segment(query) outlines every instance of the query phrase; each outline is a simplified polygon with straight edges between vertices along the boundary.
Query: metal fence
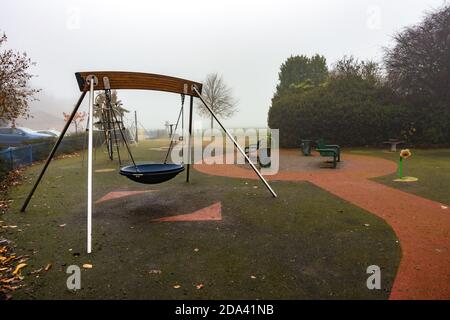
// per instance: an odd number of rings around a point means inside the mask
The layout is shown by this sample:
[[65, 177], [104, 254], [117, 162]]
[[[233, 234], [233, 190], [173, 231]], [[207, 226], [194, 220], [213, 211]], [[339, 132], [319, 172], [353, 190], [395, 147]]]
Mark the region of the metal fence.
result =
[[53, 142], [40, 142], [42, 143], [31, 144], [18, 147], [10, 147], [4, 150], [0, 151], [0, 161], [3, 171], [10, 171], [22, 166], [30, 165], [35, 161], [37, 161], [45, 159], [44, 153], [48, 155], [52, 147]]
[[[47, 140], [31, 144], [27, 144], [16, 147], [9, 147], [5, 149], [0, 149], [0, 178], [7, 173], [20, 167], [30, 165], [34, 162], [44, 160], [47, 158], [56, 140]], [[83, 150], [87, 145], [85, 133], [67, 137], [63, 139], [57, 151], [56, 155], [71, 153], [77, 151]], [[94, 133], [94, 145], [97, 146], [101, 145], [104, 141], [103, 134]]]

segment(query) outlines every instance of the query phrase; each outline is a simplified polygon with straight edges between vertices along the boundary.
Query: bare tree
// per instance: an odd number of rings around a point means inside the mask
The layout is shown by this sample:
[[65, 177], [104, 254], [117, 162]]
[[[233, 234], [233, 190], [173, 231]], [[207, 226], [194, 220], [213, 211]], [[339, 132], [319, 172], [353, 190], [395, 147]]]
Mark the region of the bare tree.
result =
[[[225, 118], [229, 118], [234, 115], [237, 111], [236, 104], [237, 106], [237, 101], [232, 95], [232, 90], [227, 86], [223, 80], [223, 78], [216, 73], [213, 73], [208, 75], [203, 86], [202, 95], [207, 104], [211, 107], [212, 111], [219, 117]], [[199, 100], [197, 104], [200, 115], [205, 117], [210, 116], [211, 120], [211, 128], [213, 128], [213, 118], [209, 111], [208, 111]]]
[[[82, 123], [86, 118], [87, 117], [87, 113], [83, 111], [84, 112], [76, 112], [72, 121], [75, 127], [75, 132], [78, 133], [78, 129]], [[65, 121], [67, 122], [70, 118], [70, 114], [63, 112], [64, 120]]]
[[416, 25], [406, 28], [394, 36], [395, 45], [391, 48], [386, 48], [385, 61], [389, 83], [398, 92], [406, 96], [410, 97], [419, 104], [434, 105], [441, 103], [448, 103], [450, 96], [450, 5], [447, 5], [442, 8], [427, 14], [423, 21]]
[[[16, 119], [20, 117], [29, 117], [29, 102], [35, 100], [35, 94], [39, 92], [39, 89], [30, 88], [29, 81], [33, 76], [32, 74], [28, 73], [28, 68], [35, 64], [27, 57], [26, 53], [19, 53], [10, 49], [8, 50], [0, 51], [0, 119], [6, 122], [12, 122], [14, 124]], [[8, 40], [4, 33], [0, 38], [0, 48]]]

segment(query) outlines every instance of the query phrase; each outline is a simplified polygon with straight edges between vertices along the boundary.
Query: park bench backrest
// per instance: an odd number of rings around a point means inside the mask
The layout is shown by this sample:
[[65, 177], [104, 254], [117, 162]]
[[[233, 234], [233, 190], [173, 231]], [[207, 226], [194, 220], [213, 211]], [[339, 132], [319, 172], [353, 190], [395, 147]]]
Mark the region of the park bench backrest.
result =
[[320, 149], [325, 148], [325, 144], [323, 139], [319, 139], [315, 142], [317, 143], [317, 148]]

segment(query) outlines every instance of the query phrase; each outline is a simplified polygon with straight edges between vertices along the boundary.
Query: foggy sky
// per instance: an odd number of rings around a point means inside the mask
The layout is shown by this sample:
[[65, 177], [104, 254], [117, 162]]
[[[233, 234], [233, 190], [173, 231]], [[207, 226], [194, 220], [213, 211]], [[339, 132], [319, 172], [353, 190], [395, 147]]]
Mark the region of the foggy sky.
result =
[[[26, 52], [37, 64], [31, 72], [39, 76], [32, 81], [33, 85], [43, 89], [41, 103], [33, 103], [31, 111], [44, 108], [58, 117], [71, 110], [79, 94], [74, 75], [76, 71], [101, 70], [135, 71], [164, 74], [201, 82], [209, 72], [221, 73], [239, 101], [239, 113], [225, 123], [231, 127], [266, 126], [268, 108], [278, 80], [279, 67], [289, 55], [319, 53], [325, 55], [330, 66], [344, 55], [353, 55], [361, 59], [381, 60], [383, 46], [390, 46], [393, 33], [420, 20], [425, 12], [442, 6], [446, 0], [373, 0], [243, 1], [182, 0], [148, 1], [62, 1], [0, 0], [0, 30], [8, 35], [7, 47]], [[141, 123], [148, 128], [161, 128], [166, 120], [175, 122], [180, 99], [176, 94], [142, 91], [120, 91], [119, 96], [125, 107], [133, 111], [137, 110]], [[88, 109], [85, 102], [83, 110]]]

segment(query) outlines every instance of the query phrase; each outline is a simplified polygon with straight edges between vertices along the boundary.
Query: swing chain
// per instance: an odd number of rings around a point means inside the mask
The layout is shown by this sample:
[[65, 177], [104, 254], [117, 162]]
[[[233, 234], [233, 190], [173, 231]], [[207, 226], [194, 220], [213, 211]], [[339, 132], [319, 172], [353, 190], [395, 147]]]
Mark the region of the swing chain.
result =
[[[184, 134], [184, 107], [185, 95], [183, 92], [181, 95], [181, 107], [177, 120], [176, 124], [171, 136], [169, 148], [168, 148], [164, 162], [164, 164], [166, 164], [168, 159], [168, 157], [173, 147], [173, 140], [181, 117], [182, 123], [182, 129], [183, 133], [181, 134]], [[183, 144], [184, 142], [184, 137], [183, 139]]]

